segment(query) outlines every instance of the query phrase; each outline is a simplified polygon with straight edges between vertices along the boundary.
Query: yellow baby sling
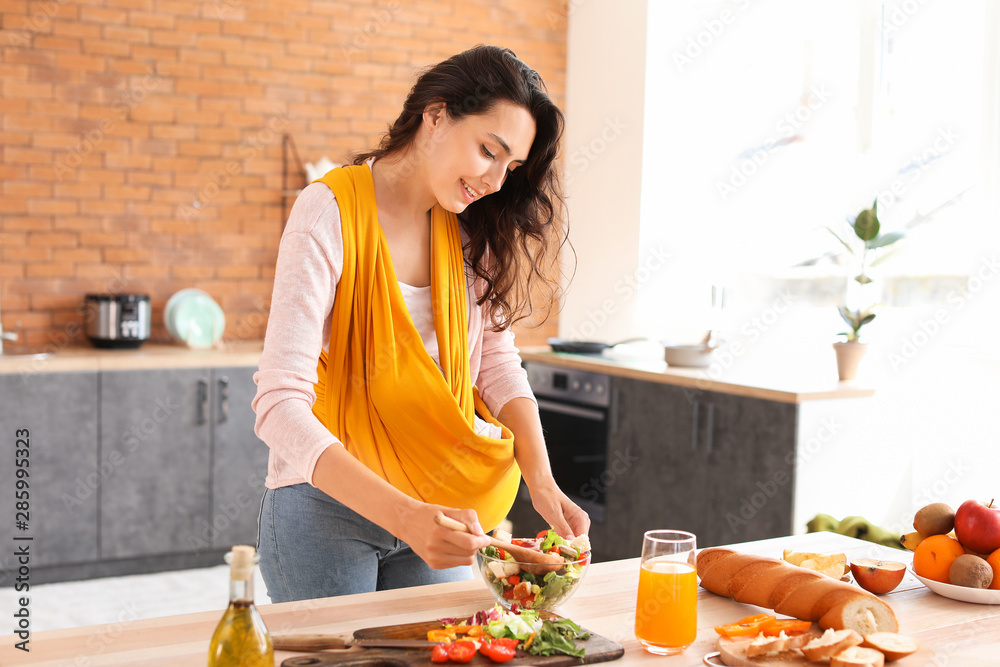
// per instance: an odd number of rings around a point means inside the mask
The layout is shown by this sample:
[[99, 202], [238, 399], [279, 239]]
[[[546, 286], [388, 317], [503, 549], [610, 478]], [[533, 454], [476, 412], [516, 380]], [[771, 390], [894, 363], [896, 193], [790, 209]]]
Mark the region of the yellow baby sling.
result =
[[436, 205], [431, 212], [431, 283], [432, 307], [441, 364], [440, 371], [425, 348], [403, 300], [385, 238], [378, 223], [374, 186], [369, 166], [359, 165], [334, 169], [319, 180], [332, 189], [339, 207], [343, 238], [343, 266], [333, 306], [329, 351], [320, 353], [314, 413], [360, 462], [408, 496], [430, 503], [475, 510], [485, 531], [495, 528], [511, 508], [521, 474], [514, 459], [513, 434], [503, 425], [501, 439], [479, 436], [474, 429], [476, 411], [489, 423], [498, 424], [470, 382], [466, 270], [457, 216]]

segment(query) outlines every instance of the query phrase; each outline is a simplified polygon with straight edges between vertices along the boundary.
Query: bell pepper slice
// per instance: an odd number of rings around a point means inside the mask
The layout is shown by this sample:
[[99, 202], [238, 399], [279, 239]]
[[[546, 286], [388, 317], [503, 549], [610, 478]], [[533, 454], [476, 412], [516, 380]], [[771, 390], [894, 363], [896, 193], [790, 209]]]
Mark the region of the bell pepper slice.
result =
[[812, 625], [811, 621], [806, 621], [795, 619], [778, 619], [776, 618], [761, 625], [761, 630], [765, 636], [779, 636], [783, 631], [787, 635], [799, 634], [808, 631]]
[[455, 634], [450, 628], [442, 628], [440, 629], [432, 629], [427, 632], [427, 641], [448, 643], [455, 639]]
[[770, 621], [774, 621], [776, 617], [765, 614], [756, 615], [747, 617], [735, 623], [715, 627], [715, 631], [720, 635], [724, 637], [736, 637], [755, 636], [760, 633], [763, 625]]

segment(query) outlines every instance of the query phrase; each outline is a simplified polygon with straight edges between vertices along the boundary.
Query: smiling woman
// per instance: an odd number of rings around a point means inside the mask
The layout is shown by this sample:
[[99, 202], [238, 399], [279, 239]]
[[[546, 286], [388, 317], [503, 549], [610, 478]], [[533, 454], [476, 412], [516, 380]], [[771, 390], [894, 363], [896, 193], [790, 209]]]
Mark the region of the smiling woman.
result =
[[[449, 58], [421, 75], [378, 149], [357, 156], [352, 166], [335, 169], [305, 189], [295, 203], [281, 241], [265, 344], [257, 374], [256, 433], [271, 448], [259, 526], [260, 567], [271, 600], [279, 602], [470, 578], [475, 551], [488, 543], [482, 528], [492, 529], [505, 517], [523, 474], [539, 514], [569, 540], [589, 530], [589, 517], [559, 489], [551, 474], [535, 403], [508, 326], [530, 312], [536, 284], [548, 285], [565, 232], [556, 213], [561, 200], [553, 166], [564, 118], [545, 93], [540, 77], [509, 50], [484, 45]], [[467, 534], [443, 529], [433, 520], [439, 512], [467, 525]]]

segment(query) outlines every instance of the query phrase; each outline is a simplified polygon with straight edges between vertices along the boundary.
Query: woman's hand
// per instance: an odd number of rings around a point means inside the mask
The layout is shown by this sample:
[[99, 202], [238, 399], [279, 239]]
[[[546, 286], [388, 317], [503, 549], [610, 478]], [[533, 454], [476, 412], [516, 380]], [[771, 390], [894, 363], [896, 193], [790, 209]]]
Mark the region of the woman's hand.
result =
[[591, 522], [588, 514], [565, 495], [552, 479], [551, 483], [529, 489], [534, 508], [560, 536], [568, 540], [588, 533]]
[[[405, 543], [433, 569], [443, 569], [474, 564], [477, 550], [490, 544], [489, 538], [485, 535], [474, 510], [461, 510], [414, 501], [411, 505], [401, 511], [398, 535]], [[437, 524], [434, 518], [439, 512], [466, 525], [469, 529], [469, 533], [452, 530]]]

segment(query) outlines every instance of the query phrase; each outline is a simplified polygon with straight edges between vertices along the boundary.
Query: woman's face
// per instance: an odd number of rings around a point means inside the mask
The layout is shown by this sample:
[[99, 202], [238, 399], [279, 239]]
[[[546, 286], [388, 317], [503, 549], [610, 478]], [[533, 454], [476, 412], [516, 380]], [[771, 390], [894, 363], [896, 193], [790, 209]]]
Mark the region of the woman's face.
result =
[[425, 112], [424, 121], [429, 132], [425, 154], [431, 190], [439, 204], [448, 211], [460, 213], [475, 200], [499, 190], [509, 172], [520, 167], [526, 161], [534, 139], [536, 128], [534, 120], [525, 108], [506, 102], [498, 102], [489, 113], [467, 115], [456, 121], [451, 120], [442, 108]]

